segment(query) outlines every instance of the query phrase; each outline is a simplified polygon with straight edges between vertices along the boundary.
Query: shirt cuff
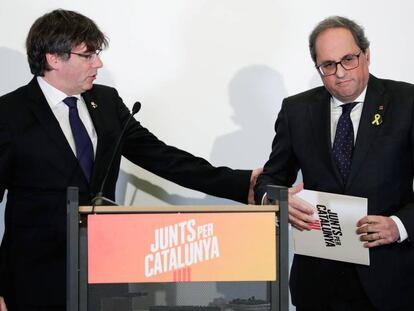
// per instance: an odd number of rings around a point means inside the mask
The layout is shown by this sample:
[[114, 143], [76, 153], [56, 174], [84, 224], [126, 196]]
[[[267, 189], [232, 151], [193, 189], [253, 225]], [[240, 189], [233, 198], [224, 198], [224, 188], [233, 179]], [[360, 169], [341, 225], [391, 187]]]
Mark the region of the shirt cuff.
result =
[[397, 216], [393, 215], [389, 217], [394, 221], [397, 226], [399, 233], [400, 236], [397, 242], [400, 243], [407, 239], [408, 238], [408, 234], [405, 228], [405, 227], [401, 221]]

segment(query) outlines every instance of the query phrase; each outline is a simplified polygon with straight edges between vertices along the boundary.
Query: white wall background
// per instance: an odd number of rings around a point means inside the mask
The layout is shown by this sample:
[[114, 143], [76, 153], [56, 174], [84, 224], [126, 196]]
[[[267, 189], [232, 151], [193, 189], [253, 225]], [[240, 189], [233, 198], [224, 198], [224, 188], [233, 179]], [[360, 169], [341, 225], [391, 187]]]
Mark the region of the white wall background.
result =
[[[321, 84], [308, 54], [307, 38], [314, 25], [328, 15], [345, 15], [364, 25], [371, 44], [371, 72], [378, 76], [414, 82], [414, 37], [413, 2], [404, 0], [349, 1], [315, 0], [310, 2], [295, 0], [130, 0], [110, 2], [94, 0], [62, 0], [12, 1], [0, 0], [0, 94], [4, 94], [28, 82], [31, 77], [25, 57], [24, 42], [29, 28], [37, 17], [55, 8], [76, 10], [94, 19], [110, 39], [110, 47], [102, 55], [104, 66], [96, 82], [115, 86], [129, 107], [138, 99], [144, 105], [137, 118], [164, 141], [210, 160], [213, 164], [244, 168], [261, 167], [268, 156], [273, 135], [273, 126], [282, 98]], [[127, 162], [123, 161], [118, 190], [118, 202], [128, 204], [214, 204], [227, 202], [171, 184]], [[4, 225], [0, 224], [0, 236]]]

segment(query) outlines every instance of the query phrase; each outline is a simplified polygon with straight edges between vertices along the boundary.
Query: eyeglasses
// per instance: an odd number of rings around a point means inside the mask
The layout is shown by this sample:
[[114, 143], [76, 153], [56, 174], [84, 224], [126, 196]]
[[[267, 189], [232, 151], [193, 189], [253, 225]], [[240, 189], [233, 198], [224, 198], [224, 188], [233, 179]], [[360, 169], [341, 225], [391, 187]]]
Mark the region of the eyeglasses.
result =
[[95, 61], [102, 51], [102, 50], [99, 49], [94, 52], [90, 53], [83, 53], [69, 52], [69, 54], [73, 54], [78, 56], [84, 59], [90, 63], [93, 63]]
[[328, 61], [321, 64], [315, 66], [320, 73], [324, 77], [336, 74], [338, 64], [340, 64], [344, 70], [351, 70], [357, 68], [359, 65], [359, 58], [362, 52], [361, 50], [358, 54], [350, 54], [343, 57], [340, 61], [336, 62], [332, 61]]

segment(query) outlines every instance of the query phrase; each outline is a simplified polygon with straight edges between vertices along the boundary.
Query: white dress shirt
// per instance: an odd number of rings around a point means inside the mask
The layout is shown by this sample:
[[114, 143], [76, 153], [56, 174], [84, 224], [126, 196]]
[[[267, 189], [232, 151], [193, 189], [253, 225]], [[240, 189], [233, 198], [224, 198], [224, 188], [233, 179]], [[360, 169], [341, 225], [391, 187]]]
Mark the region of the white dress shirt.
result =
[[[41, 77], [37, 77], [37, 80], [41, 89], [43, 93], [65, 136], [74, 154], [76, 155], [76, 148], [74, 139], [70, 125], [69, 118], [69, 107], [62, 101], [68, 96], [64, 93], [51, 85]], [[79, 116], [83, 123], [92, 142], [94, 152], [94, 156], [96, 153], [97, 139], [97, 135], [92, 121], [85, 103], [81, 95], [77, 94], [71, 96], [78, 98], [77, 107]]]
[[[331, 96], [331, 140], [332, 146], [334, 141], [337, 125], [339, 119], [342, 114], [342, 109], [341, 105], [346, 104]], [[354, 102], [358, 102], [352, 110], [350, 114], [353, 126], [354, 134], [354, 143], [355, 143], [360, 120], [366, 92], [366, 88]]]

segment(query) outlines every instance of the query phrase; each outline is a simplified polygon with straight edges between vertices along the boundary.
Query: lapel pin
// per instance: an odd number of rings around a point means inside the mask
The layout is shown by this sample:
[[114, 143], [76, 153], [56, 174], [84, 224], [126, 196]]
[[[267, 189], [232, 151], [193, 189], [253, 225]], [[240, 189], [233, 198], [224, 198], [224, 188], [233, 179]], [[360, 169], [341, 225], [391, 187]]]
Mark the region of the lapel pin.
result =
[[378, 108], [379, 111], [383, 111], [384, 110], [384, 106], [382, 105], [381, 104]]
[[98, 106], [95, 102], [92, 101], [91, 104], [92, 108], [96, 109]]
[[373, 125], [378, 126], [382, 123], [382, 119], [380, 113], [379, 115], [378, 113], [374, 115], [374, 118], [372, 122]]

